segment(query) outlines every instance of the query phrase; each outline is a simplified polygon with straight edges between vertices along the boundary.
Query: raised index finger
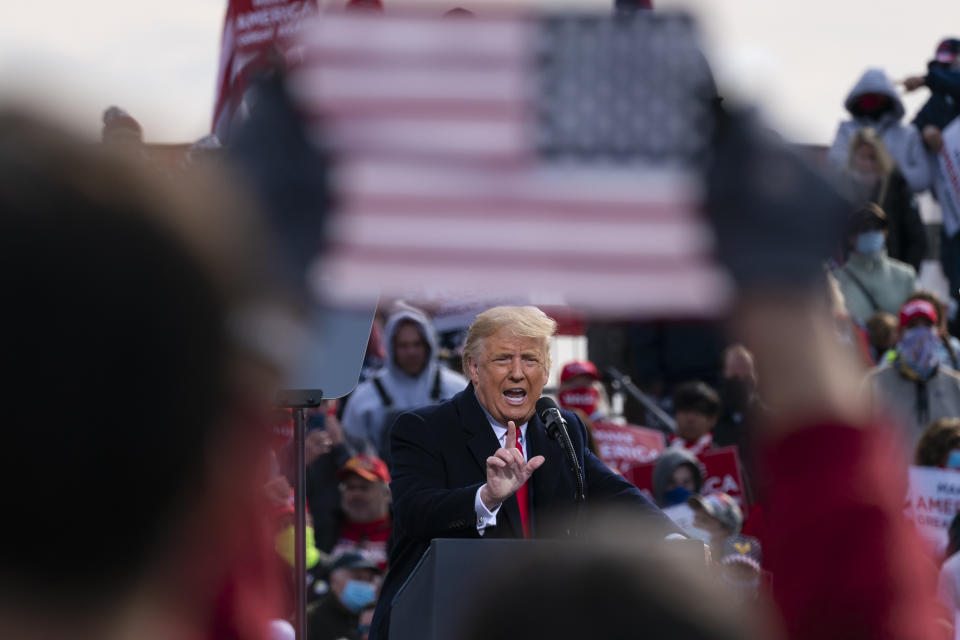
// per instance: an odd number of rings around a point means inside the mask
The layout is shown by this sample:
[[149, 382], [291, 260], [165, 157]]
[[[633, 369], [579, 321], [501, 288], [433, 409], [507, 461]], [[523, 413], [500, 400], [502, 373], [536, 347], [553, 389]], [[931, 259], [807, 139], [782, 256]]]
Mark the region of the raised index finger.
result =
[[507, 426], [507, 432], [506, 437], [505, 448], [512, 449], [516, 449], [516, 427], [514, 421], [508, 421]]

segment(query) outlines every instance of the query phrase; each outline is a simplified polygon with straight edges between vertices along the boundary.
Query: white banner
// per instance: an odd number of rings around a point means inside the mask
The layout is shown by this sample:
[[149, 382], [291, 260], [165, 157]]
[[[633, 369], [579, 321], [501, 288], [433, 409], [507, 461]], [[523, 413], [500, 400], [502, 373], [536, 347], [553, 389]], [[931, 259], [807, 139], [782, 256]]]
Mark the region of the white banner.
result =
[[947, 543], [947, 533], [950, 523], [960, 507], [960, 471], [956, 470], [927, 467], [909, 467], [909, 488], [905, 508], [905, 513], [909, 520], [913, 522], [920, 536], [931, 543], [934, 550], [940, 557], [944, 554]]

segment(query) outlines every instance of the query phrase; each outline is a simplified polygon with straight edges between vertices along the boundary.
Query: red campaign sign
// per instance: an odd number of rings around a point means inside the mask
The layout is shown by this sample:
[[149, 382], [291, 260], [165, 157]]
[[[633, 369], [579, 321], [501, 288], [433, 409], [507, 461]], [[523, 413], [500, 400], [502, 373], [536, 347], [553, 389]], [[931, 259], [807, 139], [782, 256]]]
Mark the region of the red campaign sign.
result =
[[214, 133], [222, 134], [221, 117], [228, 121], [238, 104], [246, 83], [244, 69], [269, 66], [268, 53], [274, 48], [282, 55], [305, 18], [317, 12], [318, 8], [317, 0], [230, 0], [224, 22], [213, 119]]
[[[736, 446], [728, 446], [709, 450], [700, 454], [698, 458], [704, 471], [705, 479], [701, 490], [702, 494], [713, 492], [723, 492], [728, 494], [739, 502], [742, 508], [746, 508], [748, 504], [743, 483], [738, 450]], [[646, 490], [652, 495], [652, 481], [655, 462], [634, 467], [623, 475], [641, 490]]]
[[665, 439], [662, 432], [633, 425], [621, 425], [609, 422], [597, 421], [592, 423], [592, 433], [596, 444], [598, 457], [610, 467], [626, 474], [631, 468], [649, 463], [657, 458], [665, 447]]

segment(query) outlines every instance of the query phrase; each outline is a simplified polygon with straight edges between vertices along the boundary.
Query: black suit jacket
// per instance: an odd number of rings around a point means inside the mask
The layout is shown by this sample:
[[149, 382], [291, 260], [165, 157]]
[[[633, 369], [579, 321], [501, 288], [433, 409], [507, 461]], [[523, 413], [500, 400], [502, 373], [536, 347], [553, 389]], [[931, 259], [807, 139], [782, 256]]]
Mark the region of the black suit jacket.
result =
[[[393, 549], [371, 630], [370, 640], [387, 640], [390, 610], [394, 597], [434, 538], [479, 538], [474, 507], [476, 492], [486, 479], [486, 459], [499, 448], [500, 444], [475, 395], [472, 385], [448, 401], [400, 414], [392, 427], [391, 440], [394, 517]], [[559, 444], [548, 437], [543, 422], [535, 415], [528, 424], [525, 444], [528, 459], [543, 454], [546, 461], [530, 478], [531, 536], [538, 537], [537, 525], [549, 512], [574, 513], [575, 481]], [[584, 472], [587, 503], [609, 502], [630, 504], [646, 512], [669, 533], [678, 531], [671, 521], [630, 483], [612, 472], [586, 448], [586, 428], [574, 413], [563, 411], [574, 447]], [[522, 538], [519, 508], [515, 496], [505, 501], [497, 515], [497, 525], [486, 529], [483, 537]]]

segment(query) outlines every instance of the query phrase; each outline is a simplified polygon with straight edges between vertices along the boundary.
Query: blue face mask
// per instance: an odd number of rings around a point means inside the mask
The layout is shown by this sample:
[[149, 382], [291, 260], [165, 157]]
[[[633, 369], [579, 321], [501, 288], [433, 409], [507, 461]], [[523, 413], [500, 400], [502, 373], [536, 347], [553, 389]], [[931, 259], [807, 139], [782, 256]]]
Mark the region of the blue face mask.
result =
[[858, 234], [855, 243], [855, 248], [858, 253], [865, 254], [873, 254], [877, 253], [883, 249], [885, 244], [885, 237], [883, 231], [870, 231]]
[[683, 503], [693, 494], [684, 487], [678, 486], [664, 492], [663, 497], [664, 507], [667, 507]]
[[376, 588], [372, 583], [355, 580], [348, 580], [340, 597], [342, 604], [349, 610], [354, 613], [358, 613], [365, 607], [375, 601], [376, 597]]

